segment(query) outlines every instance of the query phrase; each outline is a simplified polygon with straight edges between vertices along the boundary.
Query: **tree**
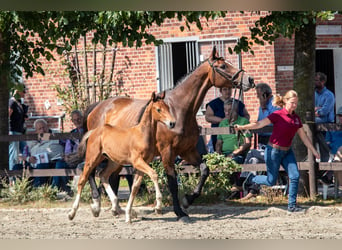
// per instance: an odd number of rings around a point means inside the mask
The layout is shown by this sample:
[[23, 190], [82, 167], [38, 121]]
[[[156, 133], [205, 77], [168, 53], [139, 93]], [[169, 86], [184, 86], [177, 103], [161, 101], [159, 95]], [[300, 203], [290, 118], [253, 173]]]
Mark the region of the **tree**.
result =
[[[54, 60], [52, 52], [56, 50], [60, 55], [65, 51], [70, 51], [73, 45], [75, 45], [80, 37], [85, 35], [89, 32], [94, 32], [93, 44], [113, 45], [120, 42], [124, 46], [135, 47], [140, 47], [143, 43], [159, 45], [162, 41], [157, 39], [148, 32], [148, 28], [155, 24], [159, 26], [163, 23], [165, 19], [177, 17], [179, 21], [184, 20], [184, 25], [180, 29], [190, 28], [190, 24], [195, 23], [198, 28], [202, 29], [200, 18], [203, 17], [207, 20], [226, 15], [225, 12], [201, 11], [202, 12], [164, 11], [103, 11], [99, 12], [91, 11], [72, 11], [62, 12], [52, 11], [32, 12], [2, 11], [0, 14], [0, 87], [0, 117], [2, 117], [0, 124], [0, 135], [8, 135], [8, 95], [10, 86], [22, 76], [22, 72], [25, 72], [25, 78], [32, 77], [33, 73], [35, 72], [45, 75], [39, 58], [43, 57], [49, 60]], [[0, 142], [0, 149], [3, 154], [8, 155], [8, 142]], [[7, 169], [8, 161], [6, 157], [0, 159], [0, 168]]]

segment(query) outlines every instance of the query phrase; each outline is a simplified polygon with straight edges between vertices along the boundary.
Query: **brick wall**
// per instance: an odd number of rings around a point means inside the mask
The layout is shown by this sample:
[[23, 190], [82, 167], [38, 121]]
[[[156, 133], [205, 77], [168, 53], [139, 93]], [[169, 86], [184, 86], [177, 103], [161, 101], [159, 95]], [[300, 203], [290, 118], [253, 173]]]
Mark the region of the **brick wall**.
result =
[[[256, 83], [264, 82], [269, 83], [275, 93], [283, 94], [292, 87], [293, 77], [293, 71], [277, 71], [277, 66], [293, 66], [293, 40], [285, 39], [279, 39], [272, 45], [254, 46], [254, 55], [247, 53], [242, 53], [242, 68], [249, 74], [254, 77]], [[156, 51], [154, 45], [145, 45], [140, 48], [124, 48], [119, 45], [116, 56], [115, 73], [115, 80], [121, 84], [128, 95], [135, 98], [149, 98], [151, 92], [157, 90], [156, 71]], [[150, 30], [158, 39], [196, 36], [200, 39], [236, 38], [249, 35], [249, 29], [260, 16], [249, 13], [242, 14], [238, 12], [231, 11], [225, 18], [209, 21], [208, 25], [202, 19], [203, 30], [199, 31], [195, 26], [191, 26], [191, 30], [180, 31], [179, 26], [185, 24], [175, 19], [167, 20], [161, 27], [153, 26]], [[36, 115], [61, 115], [64, 111], [63, 106], [57, 105], [56, 91], [52, 90], [53, 85], [67, 86], [71, 84], [69, 75], [61, 61], [66, 59], [56, 55], [56, 61], [49, 62], [43, 61], [45, 76], [36, 75], [26, 81], [29, 90], [25, 100], [30, 106], [29, 113]], [[251, 116], [251, 120], [255, 120], [257, 116], [258, 104], [254, 89], [244, 93], [244, 101]], [[322, 36], [317, 41], [317, 47], [342, 45], [342, 36]], [[108, 78], [111, 66], [112, 48], [106, 48], [108, 51], [105, 63], [105, 71]], [[206, 59], [211, 51], [211, 45], [205, 42], [200, 44], [200, 52]], [[89, 79], [93, 78], [94, 58], [89, 51], [88, 55]], [[219, 91], [212, 87], [205, 98], [204, 104], [219, 95]], [[83, 41], [78, 45], [80, 70], [84, 72], [84, 58], [81, 54], [83, 47]], [[101, 74], [102, 57], [100, 52], [96, 59], [96, 78]], [[236, 55], [229, 55], [227, 51], [224, 57], [236, 64]], [[69, 131], [72, 127], [67, 114], [65, 125], [65, 131]], [[342, 19], [339, 17], [328, 24], [342, 24]], [[209, 126], [201, 116], [198, 123], [203, 126]], [[51, 104], [50, 109], [46, 109], [44, 104], [47, 100]], [[86, 38], [91, 40], [91, 35]], [[103, 50], [99, 46], [97, 50]]]

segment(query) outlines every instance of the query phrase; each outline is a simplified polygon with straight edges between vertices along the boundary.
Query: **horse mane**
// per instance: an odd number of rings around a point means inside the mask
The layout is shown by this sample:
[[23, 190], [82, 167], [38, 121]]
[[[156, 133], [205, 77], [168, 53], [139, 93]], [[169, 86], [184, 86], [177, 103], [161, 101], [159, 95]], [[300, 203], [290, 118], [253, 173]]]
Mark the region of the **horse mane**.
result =
[[205, 60], [201, 62], [189, 72], [178, 80], [176, 83], [176, 86], [173, 88], [168, 89], [170, 90], [175, 89], [182, 85], [183, 82], [186, 81], [189, 76], [190, 75], [205, 62], [208, 60]]
[[146, 109], [151, 102], [152, 100], [151, 98], [146, 104], [140, 111], [138, 121], [139, 124], [141, 120]]

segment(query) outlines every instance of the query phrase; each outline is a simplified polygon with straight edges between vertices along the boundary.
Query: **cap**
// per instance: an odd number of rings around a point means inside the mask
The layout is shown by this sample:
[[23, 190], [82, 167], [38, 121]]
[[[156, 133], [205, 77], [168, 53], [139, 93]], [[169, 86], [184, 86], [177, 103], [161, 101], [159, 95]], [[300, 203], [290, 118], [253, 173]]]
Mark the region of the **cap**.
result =
[[337, 113], [335, 114], [339, 115], [342, 115], [342, 107], [341, 105], [338, 109]]

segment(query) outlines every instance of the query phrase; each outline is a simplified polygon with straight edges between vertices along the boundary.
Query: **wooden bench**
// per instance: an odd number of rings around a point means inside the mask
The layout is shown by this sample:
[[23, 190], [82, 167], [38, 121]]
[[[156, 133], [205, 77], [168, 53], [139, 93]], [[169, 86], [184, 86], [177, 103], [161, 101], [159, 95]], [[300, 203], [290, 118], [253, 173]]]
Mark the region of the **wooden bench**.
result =
[[[317, 163], [313, 161], [312, 153], [311, 155], [310, 151], [308, 155], [310, 160], [306, 162], [298, 162], [299, 170], [310, 172], [309, 173], [310, 196], [313, 197], [316, 195], [316, 182], [315, 169], [322, 170], [342, 171], [342, 162], [334, 162], [330, 163], [326, 162]], [[37, 134], [15, 135], [6, 135], [0, 136], [0, 141], [15, 141], [42, 140], [78, 139], [82, 136], [77, 133], [56, 133], [54, 134]], [[81, 170], [77, 169], [35, 169], [33, 170], [26, 170], [25, 174], [30, 177], [41, 176], [70, 176], [79, 175]], [[234, 133], [233, 129], [220, 127], [218, 128], [200, 128], [200, 134], [203, 136], [215, 134], [225, 134]], [[317, 131], [327, 131], [342, 130], [342, 124], [320, 124], [315, 126]], [[241, 164], [242, 171], [266, 171], [266, 167], [264, 163], [260, 164]], [[24, 171], [16, 171], [0, 170], [0, 176], [21, 176]], [[179, 173], [195, 173], [199, 171], [192, 166], [183, 166]], [[271, 132], [273, 128], [265, 127], [265, 128], [249, 131], [252, 133]], [[121, 176], [129, 173], [133, 173], [133, 169], [129, 167], [124, 167], [120, 173]], [[308, 134], [313, 134], [308, 125], [304, 123], [304, 127]]]

